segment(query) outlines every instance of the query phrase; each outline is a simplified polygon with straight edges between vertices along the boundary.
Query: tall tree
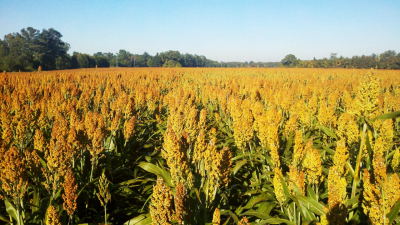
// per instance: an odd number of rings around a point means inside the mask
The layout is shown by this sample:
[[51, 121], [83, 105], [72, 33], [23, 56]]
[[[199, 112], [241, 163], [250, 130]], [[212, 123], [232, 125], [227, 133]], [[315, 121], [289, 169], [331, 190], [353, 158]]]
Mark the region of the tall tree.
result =
[[67, 52], [69, 49], [69, 44], [61, 40], [62, 36], [61, 33], [52, 28], [48, 29], [50, 30], [43, 29], [38, 38], [38, 51], [37, 58], [41, 65], [43, 69], [49, 70], [56, 69], [56, 60], [59, 56], [63, 58], [66, 57]]

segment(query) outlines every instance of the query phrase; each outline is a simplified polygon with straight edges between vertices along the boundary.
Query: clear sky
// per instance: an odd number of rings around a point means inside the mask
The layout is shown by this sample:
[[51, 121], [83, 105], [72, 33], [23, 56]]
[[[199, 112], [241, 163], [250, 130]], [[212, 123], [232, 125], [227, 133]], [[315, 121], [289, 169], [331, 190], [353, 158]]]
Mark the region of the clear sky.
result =
[[19, 31], [30, 26], [36, 29], [53, 28], [61, 33], [64, 41], [71, 45], [70, 54], [74, 51], [91, 54], [98, 52], [117, 52], [121, 49], [140, 54], [146, 51], [151, 55], [168, 50], [177, 50], [183, 53], [203, 55], [210, 59], [220, 61], [279, 61], [288, 54], [292, 54], [301, 59], [306, 59], [329, 57], [331, 52], [348, 57], [365, 54], [381, 53], [387, 50], [400, 51], [400, 0], [372, 1], [363, 0], [353, 1], [326, 0], [306, 1], [272, 0], [254, 1], [250, 0], [236, 1], [232, 0], [162, 1], [141, 0], [137, 1], [66, 0], [62, 1], [0, 0], [0, 40], [6, 34]]

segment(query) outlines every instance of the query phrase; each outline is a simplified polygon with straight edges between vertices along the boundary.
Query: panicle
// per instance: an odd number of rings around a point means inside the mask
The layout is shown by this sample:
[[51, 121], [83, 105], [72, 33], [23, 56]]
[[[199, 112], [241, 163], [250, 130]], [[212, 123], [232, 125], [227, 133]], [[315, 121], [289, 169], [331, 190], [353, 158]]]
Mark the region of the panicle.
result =
[[217, 208], [216, 208], [213, 214], [213, 218], [212, 223], [218, 225], [220, 225], [220, 210]]
[[383, 145], [383, 139], [384, 138], [380, 137], [375, 142], [373, 149], [374, 153], [373, 154], [373, 164], [374, 174], [374, 178], [379, 186], [382, 186], [384, 182], [385, 182], [387, 178], [385, 161], [383, 157], [384, 152]]
[[38, 128], [35, 132], [34, 139], [34, 148], [39, 151], [44, 152], [46, 148], [46, 142], [43, 134]]
[[239, 221], [238, 225], [251, 225], [251, 224], [248, 220], [246, 216], [244, 217]]
[[356, 98], [356, 103], [357, 107], [353, 113], [366, 118], [369, 119], [371, 115], [373, 115], [378, 109], [379, 100], [378, 97], [380, 90], [380, 84], [379, 80], [376, 76], [376, 72], [372, 69], [371, 69], [364, 78], [360, 79], [360, 84], [358, 88], [358, 92]]
[[292, 115], [289, 119], [285, 124], [285, 128], [284, 132], [287, 138], [288, 137], [289, 137], [290, 132], [295, 132], [297, 128], [297, 117], [296, 115]]
[[170, 168], [171, 178], [172, 178], [172, 182], [175, 186], [179, 181], [184, 181], [184, 183], [187, 187], [191, 188], [193, 184], [191, 180], [193, 176], [189, 168], [188, 159], [186, 154], [186, 150], [182, 141], [178, 138], [176, 134], [171, 127], [168, 127], [164, 135], [164, 139], [162, 155], [164, 159], [166, 159], [168, 167]]
[[62, 196], [64, 201], [63, 206], [64, 208], [67, 212], [71, 218], [76, 209], [77, 205], [76, 201], [78, 196], [77, 195], [77, 189], [78, 187], [75, 181], [75, 178], [71, 169], [70, 168], [66, 174], [66, 175], [63, 187], [64, 189], [64, 193]]
[[61, 222], [59, 221], [59, 217], [57, 212], [54, 206], [52, 204], [47, 210], [47, 214], [46, 225], [61, 225]]
[[295, 187], [297, 187], [302, 195], [305, 195], [305, 177], [304, 172], [291, 165], [289, 165], [289, 174], [288, 172], [289, 180], [289, 188], [290, 192], [294, 195], [296, 194], [295, 189]]
[[306, 176], [308, 184], [318, 184], [320, 180], [322, 173], [321, 158], [319, 153], [317, 149], [312, 149], [312, 147], [313, 143], [311, 139], [307, 144], [305, 148], [306, 148], [306, 156], [304, 160], [303, 166], [304, 166]]
[[295, 136], [295, 142], [293, 156], [293, 164], [295, 167], [299, 166], [299, 165], [303, 158], [306, 152], [306, 149], [303, 147], [302, 132], [301, 130], [297, 130]]
[[98, 185], [99, 193], [96, 193], [97, 196], [100, 201], [101, 205], [104, 206], [109, 202], [111, 201], [111, 195], [108, 188], [109, 184], [109, 182], [104, 173], [100, 176]]
[[187, 224], [189, 220], [189, 201], [187, 193], [186, 195], [186, 190], [182, 182], [179, 182], [177, 186], [176, 187], [176, 194], [174, 199], [175, 207], [175, 218], [178, 222], [180, 224]]
[[339, 117], [338, 124], [338, 128], [337, 135], [342, 139], [346, 139], [347, 144], [350, 145], [357, 143], [359, 140], [359, 131], [358, 126], [354, 120], [354, 116], [346, 112]]
[[152, 225], [167, 224], [172, 224], [173, 217], [174, 211], [172, 205], [172, 192], [170, 188], [164, 184], [164, 180], [158, 177], [156, 185], [153, 188], [153, 193], [151, 199], [150, 212], [152, 219]]
[[195, 140], [197, 131], [197, 109], [194, 107], [196, 106], [192, 106], [189, 111], [187, 116], [185, 119], [185, 128], [184, 128], [187, 133], [189, 137], [189, 141], [192, 142]]
[[345, 140], [343, 139], [337, 142], [337, 146], [334, 157], [333, 161], [335, 166], [338, 168], [338, 173], [339, 171], [340, 175], [344, 175], [344, 166], [346, 163], [348, 156], [347, 152], [347, 148], [345, 144]]
[[274, 172], [273, 184], [275, 192], [276, 197], [281, 206], [282, 205], [283, 205], [286, 199], [286, 197], [284, 191], [283, 186], [281, 182], [281, 178], [283, 178], [282, 172], [281, 171], [279, 167], [275, 167]]
[[203, 157], [205, 151], [207, 147], [207, 145], [205, 142], [205, 134], [204, 130], [201, 130], [197, 137], [194, 148], [193, 155], [193, 163], [197, 163], [200, 162]]
[[26, 172], [26, 167], [27, 165], [23, 155], [15, 146], [10, 147], [0, 158], [0, 178], [2, 186], [3, 191], [9, 196], [15, 199], [21, 199], [25, 194], [27, 190], [28, 186], [28, 178]]
[[130, 139], [130, 138], [134, 132], [136, 118], [134, 115], [129, 121], [127, 120], [125, 121], [124, 126], [124, 136], [126, 141]]
[[318, 112], [318, 116], [317, 116], [319, 124], [320, 124], [326, 127], [335, 127], [337, 118], [336, 117], [334, 114], [334, 109], [331, 107], [327, 105], [325, 101], [321, 101], [323, 102], [320, 105], [319, 111]]

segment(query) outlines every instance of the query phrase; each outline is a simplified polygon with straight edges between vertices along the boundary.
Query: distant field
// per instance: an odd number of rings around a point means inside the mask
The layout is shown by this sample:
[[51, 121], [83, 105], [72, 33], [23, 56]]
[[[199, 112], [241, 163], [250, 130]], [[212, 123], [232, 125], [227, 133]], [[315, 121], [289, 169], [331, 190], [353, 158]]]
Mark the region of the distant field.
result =
[[400, 157], [400, 71], [393, 70], [246, 68], [100, 68], [22, 73], [0, 73], [1, 140], [0, 144], [0, 198], [6, 204], [0, 204], [0, 220], [5, 223], [22, 224], [80, 224], [84, 223], [143, 224], [305, 224], [313, 222], [323, 224], [382, 224], [400, 223], [400, 180], [398, 176]]

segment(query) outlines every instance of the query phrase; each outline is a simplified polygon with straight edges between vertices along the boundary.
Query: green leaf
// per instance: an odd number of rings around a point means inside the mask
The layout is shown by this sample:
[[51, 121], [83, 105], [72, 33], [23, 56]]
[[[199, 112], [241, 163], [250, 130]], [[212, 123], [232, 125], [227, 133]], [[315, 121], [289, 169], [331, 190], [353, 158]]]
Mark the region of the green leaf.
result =
[[[40, 200], [39, 189], [35, 187], [34, 190], [32, 202], [34, 206], [35, 204], [36, 206], [40, 205]], [[36, 207], [32, 207], [32, 213], [36, 212], [37, 210], [38, 212], [38, 208]]]
[[5, 200], [6, 210], [9, 215], [14, 219], [17, 221], [18, 221], [17, 217], [18, 213], [17, 215], [17, 211], [14, 206], [14, 205], [7, 200]]
[[290, 131], [288, 140], [287, 141], [284, 153], [282, 154], [286, 156], [286, 154], [289, 150], [293, 143], [293, 131]]
[[394, 206], [388, 214], [387, 213], [387, 217], [389, 220], [389, 224], [392, 224], [393, 222], [397, 217], [400, 210], [400, 200], [398, 200]]
[[235, 175], [240, 168], [247, 163], [247, 159], [243, 159], [245, 160], [242, 160], [236, 163], [235, 167], [232, 169], [233, 175]]
[[324, 215], [326, 214], [323, 209], [324, 209], [324, 206], [322, 204], [315, 200], [310, 197], [300, 196], [295, 196], [301, 204], [305, 206], [306, 208], [315, 213], [318, 215]]
[[124, 225], [144, 225], [151, 224], [152, 222], [152, 220], [150, 214], [142, 214], [124, 223]]
[[322, 146], [323, 150], [324, 150], [328, 153], [332, 155], [335, 155], [335, 151], [326, 146]]
[[334, 133], [334, 132], [330, 130], [330, 129], [326, 127], [321, 125], [317, 125], [317, 127], [321, 129], [324, 133], [333, 138], [337, 139], [337, 137]]
[[239, 220], [235, 213], [234, 213], [230, 210], [225, 209], [221, 209], [220, 212], [221, 215], [229, 215], [233, 218], [236, 223], [239, 223]]
[[257, 211], [267, 215], [269, 215], [272, 209], [274, 209], [277, 204], [278, 203], [272, 202], [262, 202], [258, 204], [257, 203], [258, 208]]
[[265, 219], [263, 220], [270, 218], [270, 216], [266, 214], [258, 212], [254, 210], [249, 210], [244, 213], [240, 214], [241, 217], [246, 216], [254, 216], [261, 219]]
[[161, 168], [158, 166], [151, 163], [143, 162], [141, 162], [138, 166], [140, 167], [146, 171], [157, 175], [158, 176], [162, 177], [168, 186], [173, 187], [172, 182], [172, 180], [170, 175], [165, 169]]
[[310, 185], [307, 185], [307, 193], [308, 197], [310, 197], [316, 201], [318, 201], [317, 197], [314, 191]]
[[369, 121], [373, 122], [378, 119], [384, 120], [389, 119], [390, 119], [400, 116], [400, 111], [394, 111], [396, 112], [386, 113], [388, 114], [383, 114], [372, 119]]
[[246, 205], [244, 208], [245, 209], [251, 209], [254, 205], [258, 203], [269, 199], [269, 196], [266, 194], [263, 194], [256, 196], [251, 199]]

